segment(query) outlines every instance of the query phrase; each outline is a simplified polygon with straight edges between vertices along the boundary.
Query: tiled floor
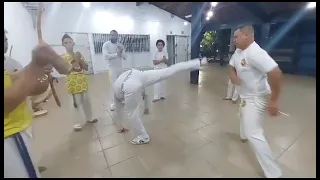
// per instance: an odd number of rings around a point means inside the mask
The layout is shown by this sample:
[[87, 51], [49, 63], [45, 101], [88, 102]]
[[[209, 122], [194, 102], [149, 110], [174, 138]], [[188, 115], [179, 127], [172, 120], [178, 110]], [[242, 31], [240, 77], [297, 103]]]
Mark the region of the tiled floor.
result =
[[[226, 69], [215, 66], [210, 66], [203, 69], [200, 73], [201, 84], [198, 86], [189, 84], [189, 76], [186, 72], [178, 74], [167, 81], [167, 89], [168, 95], [167, 100], [151, 104], [150, 114], [142, 116], [147, 130], [152, 140], [148, 145], [135, 146], [128, 143], [131, 137], [130, 131], [126, 134], [117, 134], [112, 123], [112, 113], [108, 111], [107, 103], [109, 91], [107, 74], [101, 74], [90, 77], [90, 93], [95, 114], [100, 120], [98, 124], [86, 126], [82, 132], [76, 133], [72, 131], [71, 115], [68, 111], [68, 99], [63, 80], [58, 83], [57, 88], [63, 107], [59, 109], [52, 99], [42, 107], [49, 109], [49, 115], [35, 119], [33, 128], [35, 157], [39, 164], [48, 168], [41, 176], [46, 177], [261, 177], [262, 172], [251, 151], [248, 144], [241, 143], [239, 139], [239, 123], [237, 115], [237, 105], [222, 100], [226, 93], [227, 81]], [[291, 115], [272, 118], [266, 116], [265, 127], [267, 137], [284, 172], [284, 177], [316, 177], [316, 84], [315, 79], [306, 77], [286, 76], [281, 96], [281, 111]], [[153, 90], [151, 86], [147, 91], [152, 100]]]

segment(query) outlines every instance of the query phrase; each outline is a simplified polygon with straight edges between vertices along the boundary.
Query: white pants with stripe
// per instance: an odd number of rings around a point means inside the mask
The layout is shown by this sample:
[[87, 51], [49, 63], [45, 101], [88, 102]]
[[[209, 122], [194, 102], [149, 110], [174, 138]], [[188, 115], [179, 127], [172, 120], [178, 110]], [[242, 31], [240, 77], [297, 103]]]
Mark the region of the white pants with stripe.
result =
[[[13, 137], [7, 137], [9, 138], [4, 138], [4, 178], [29, 178], [29, 175], [26, 168], [15, 141]], [[30, 157], [33, 162], [33, 165], [38, 177], [40, 177], [37, 166], [36, 166], [35, 162], [32, 157], [31, 142], [31, 137], [24, 131], [20, 133], [24, 141], [24, 143], [27, 148]]]
[[251, 146], [264, 172], [264, 173], [267, 178], [279, 178], [282, 174], [281, 169], [277, 163], [275, 158], [272, 153], [271, 149], [265, 137], [263, 127], [264, 113], [267, 106], [268, 96], [261, 97], [254, 97], [246, 99], [241, 99], [240, 108], [240, 135], [242, 139], [247, 139]]

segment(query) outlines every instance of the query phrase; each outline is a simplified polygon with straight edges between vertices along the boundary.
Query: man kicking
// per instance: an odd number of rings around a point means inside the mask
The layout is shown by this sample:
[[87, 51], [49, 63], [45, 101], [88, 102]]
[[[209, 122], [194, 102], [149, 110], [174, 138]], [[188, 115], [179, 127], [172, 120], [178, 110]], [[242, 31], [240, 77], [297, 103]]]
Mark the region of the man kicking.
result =
[[263, 115], [266, 108], [271, 116], [275, 116], [279, 114], [278, 105], [281, 83], [282, 73], [277, 64], [254, 40], [254, 30], [252, 26], [239, 26], [234, 33], [234, 39], [236, 46], [240, 49], [238, 53], [235, 53], [229, 64], [230, 64], [229, 76], [233, 84], [237, 85], [238, 92], [241, 98], [240, 109], [240, 136], [243, 141], [248, 140], [264, 172], [265, 177], [270, 178], [277, 178], [281, 176], [282, 172], [273, 155], [270, 147], [265, 137], [263, 127]]
[[[125, 110], [127, 111], [129, 120], [132, 122], [134, 137], [131, 141], [132, 144], [147, 144], [150, 140], [149, 135], [148, 135], [140, 118], [140, 110], [139, 103], [141, 95], [146, 87], [154, 84], [164, 80], [177, 73], [181, 71], [188, 70], [196, 70], [200, 69], [200, 65], [207, 63], [206, 57], [201, 60], [197, 59], [178, 63], [166, 68], [154, 70], [141, 71], [134, 69], [126, 71], [119, 76], [116, 80], [114, 84], [114, 88], [115, 110], [115, 123], [119, 132], [123, 132], [127, 131], [124, 127], [121, 121], [122, 121], [120, 109], [122, 105], [121, 101], [125, 100], [124, 101]], [[145, 113], [147, 110], [145, 106]]]

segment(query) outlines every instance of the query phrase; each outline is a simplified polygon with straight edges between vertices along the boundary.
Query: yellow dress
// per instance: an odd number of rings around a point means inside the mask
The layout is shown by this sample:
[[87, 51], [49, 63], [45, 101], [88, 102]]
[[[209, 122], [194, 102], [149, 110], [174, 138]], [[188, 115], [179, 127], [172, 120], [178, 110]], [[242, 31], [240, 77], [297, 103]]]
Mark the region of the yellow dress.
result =
[[[69, 95], [70, 94], [75, 94], [80, 93], [87, 92], [88, 88], [88, 80], [84, 70], [83, 70], [79, 72], [71, 71], [67, 76], [67, 82], [66, 82]], [[65, 52], [62, 56], [64, 60], [71, 64], [73, 58], [70, 54], [66, 53]], [[83, 56], [82, 55], [82, 59], [85, 60]]]
[[[20, 132], [27, 129], [30, 126], [32, 122], [32, 112], [31, 112], [26, 100], [25, 101], [21, 103], [18, 107], [8, 114], [4, 114], [4, 138], [8, 137], [12, 135]], [[12, 84], [12, 80], [8, 72], [4, 71], [4, 89], [8, 88], [13, 85]]]

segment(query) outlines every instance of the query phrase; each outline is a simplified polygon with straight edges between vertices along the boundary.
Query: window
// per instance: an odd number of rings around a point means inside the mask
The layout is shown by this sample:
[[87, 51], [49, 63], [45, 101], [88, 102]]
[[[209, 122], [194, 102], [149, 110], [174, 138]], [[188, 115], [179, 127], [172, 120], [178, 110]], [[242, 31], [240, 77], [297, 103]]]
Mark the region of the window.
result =
[[[150, 52], [150, 35], [143, 35], [125, 34], [119, 34], [119, 42], [124, 45], [125, 49], [125, 51], [129, 53], [133, 53]], [[95, 33], [92, 35], [93, 41], [95, 54], [102, 54], [102, 47], [105, 42], [109, 40], [110, 36], [110, 34], [99, 34]]]

